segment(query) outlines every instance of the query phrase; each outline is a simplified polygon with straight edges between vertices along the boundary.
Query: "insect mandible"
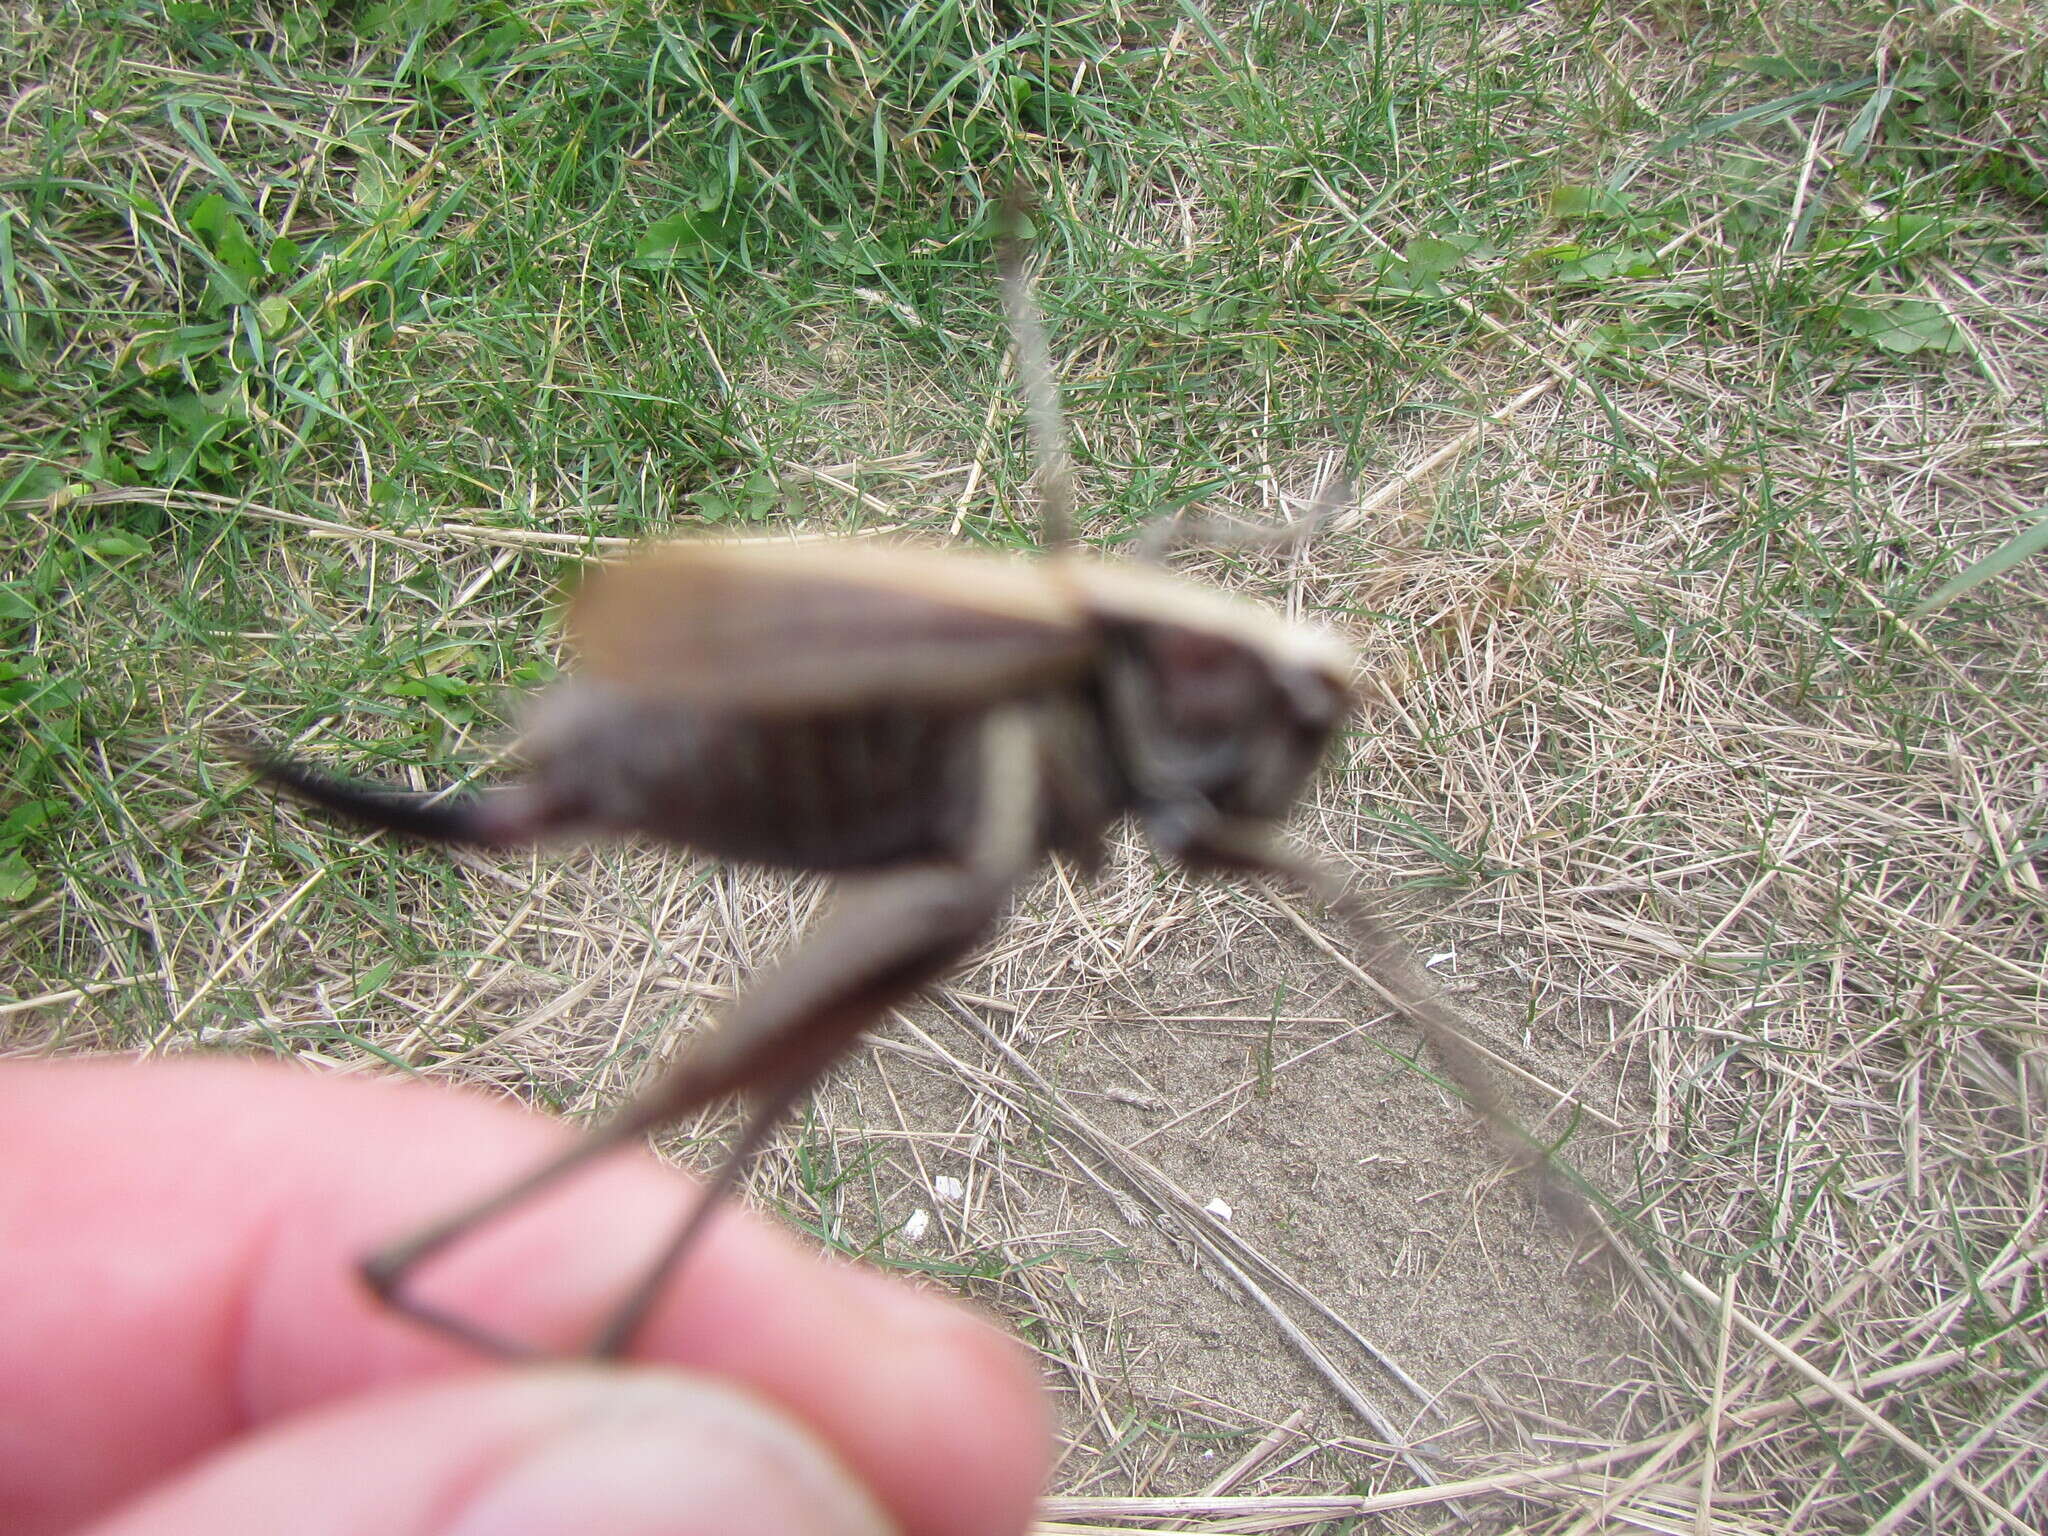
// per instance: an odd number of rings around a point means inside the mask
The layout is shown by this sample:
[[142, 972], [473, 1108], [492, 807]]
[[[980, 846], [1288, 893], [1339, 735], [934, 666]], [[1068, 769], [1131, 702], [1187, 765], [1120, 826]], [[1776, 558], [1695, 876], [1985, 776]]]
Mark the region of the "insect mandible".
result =
[[1422, 1028], [1443, 1066], [1509, 1151], [1533, 1166], [1541, 1156], [1512, 1120], [1456, 1012], [1404, 942], [1326, 867], [1285, 850], [1277, 835], [1354, 706], [1352, 651], [1336, 637], [1148, 568], [1080, 559], [1069, 551], [1074, 482], [1047, 343], [1024, 273], [1014, 198], [998, 242], [1000, 277], [1023, 387], [1049, 558], [1039, 561], [865, 544], [668, 543], [595, 568], [580, 584], [565, 619], [576, 668], [533, 703], [525, 727], [523, 780], [459, 799], [402, 794], [330, 777], [292, 759], [249, 753], [261, 774], [299, 797], [364, 824], [454, 844], [515, 845], [562, 834], [647, 834], [720, 859], [851, 878], [834, 913], [608, 1121], [543, 1166], [362, 1261], [367, 1284], [391, 1307], [491, 1354], [525, 1354], [525, 1347], [411, 1294], [406, 1281], [430, 1257], [598, 1156], [708, 1103], [742, 1094], [753, 1101], [735, 1145], [666, 1245], [596, 1331], [591, 1354], [624, 1353], [670, 1274], [776, 1123], [863, 1030], [949, 972], [992, 930], [1017, 886], [1052, 854], [1095, 867], [1108, 829], [1131, 816], [1160, 855], [1195, 870], [1274, 876], [1303, 888], [1347, 923], [1360, 963]]

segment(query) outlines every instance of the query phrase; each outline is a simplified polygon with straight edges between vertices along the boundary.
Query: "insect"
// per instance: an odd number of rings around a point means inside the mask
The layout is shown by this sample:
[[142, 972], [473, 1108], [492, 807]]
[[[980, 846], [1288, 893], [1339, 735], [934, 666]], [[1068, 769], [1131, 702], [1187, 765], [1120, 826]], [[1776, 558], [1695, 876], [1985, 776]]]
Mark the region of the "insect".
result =
[[[1336, 637], [1144, 567], [1103, 564], [1067, 552], [1073, 488], [1049, 353], [1013, 234], [998, 249], [1052, 558], [1041, 561], [869, 545], [666, 544], [592, 570], [569, 603], [565, 634], [578, 666], [532, 705], [524, 739], [525, 778], [466, 798], [436, 800], [334, 779], [287, 758], [253, 757], [270, 781], [345, 817], [408, 835], [457, 843], [515, 845], [558, 834], [648, 834], [722, 859], [848, 877], [838, 909], [608, 1122], [551, 1162], [362, 1262], [366, 1282], [391, 1307], [491, 1354], [524, 1353], [518, 1344], [412, 1295], [406, 1282], [432, 1255], [595, 1158], [707, 1103], [742, 1094], [753, 1101], [737, 1143], [655, 1261], [602, 1323], [590, 1352], [624, 1353], [668, 1276], [774, 1125], [863, 1030], [959, 964], [996, 924], [1015, 888], [1051, 854], [1094, 868], [1111, 825], [1132, 816], [1160, 855], [1195, 870], [1275, 876], [1304, 888], [1348, 922], [1361, 962], [1421, 1026], [1453, 1079], [1495, 1127], [1513, 1126], [1455, 1011], [1403, 942], [1327, 869], [1284, 850], [1277, 834], [1355, 703], [1352, 652]], [[1496, 1130], [1511, 1151], [1530, 1152], [1522, 1132]]]

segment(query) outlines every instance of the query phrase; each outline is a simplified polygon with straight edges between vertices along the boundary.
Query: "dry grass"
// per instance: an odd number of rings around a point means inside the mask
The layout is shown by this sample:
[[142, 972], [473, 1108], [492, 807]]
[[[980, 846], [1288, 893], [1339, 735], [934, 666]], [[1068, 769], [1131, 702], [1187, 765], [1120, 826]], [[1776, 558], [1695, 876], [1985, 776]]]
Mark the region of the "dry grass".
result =
[[[1295, 831], [1383, 888], [1513, 1074], [1520, 1106], [1608, 1196], [1632, 1266], [1593, 1263], [1545, 1227], [1426, 1069], [1411, 1032], [1350, 984], [1312, 912], [1264, 891], [1192, 884], [1125, 844], [1098, 882], [1050, 871], [973, 967], [849, 1066], [759, 1168], [751, 1196], [836, 1245], [974, 1295], [1031, 1340], [1064, 1404], [1068, 1449], [1041, 1532], [1511, 1529], [1718, 1532], [2033, 1530], [2048, 1522], [2043, 903], [2048, 567], [2022, 560], [1934, 609], [1926, 595], [2022, 530], [2048, 490], [2048, 265], [2041, 257], [2042, 19], [2002, 8], [1727, 12], [1651, 6], [1461, 20], [1367, 9], [1164, 20], [1123, 82], [1098, 70], [1076, 95], [1136, 127], [1054, 169], [1048, 285], [1099, 543], [1196, 491], [1252, 522], [1284, 518], [1335, 463], [1362, 481], [1359, 515], [1300, 554], [1194, 557], [1188, 574], [1345, 627], [1370, 659], [1378, 701]], [[661, 145], [629, 136], [615, 185], [537, 191], [511, 135], [360, 71], [338, 97], [188, 51], [115, 66], [55, 21], [25, 29], [6, 154], [14, 339], [47, 373], [5, 398], [23, 464], [1, 562], [23, 739], [10, 803], [58, 806], [8, 843], [40, 881], [0, 916], [0, 1027], [14, 1052], [254, 1048], [341, 1073], [405, 1067], [593, 1116], [813, 918], [819, 889], [633, 849], [486, 862], [363, 844], [251, 795], [201, 745], [210, 724], [256, 720], [335, 758], [452, 759], [487, 751], [493, 691], [540, 675], [556, 558], [745, 501], [801, 530], [1019, 540], [1021, 439], [985, 343], [998, 321], [978, 249], [800, 292], [764, 271], [638, 275], [620, 256], [663, 203]], [[150, 422], [123, 367], [147, 310], [203, 318], [186, 209], [214, 175], [168, 106], [164, 81], [235, 107], [208, 142], [329, 267], [290, 288], [295, 338], [193, 386], [242, 390], [205, 472], [143, 462]], [[364, 252], [379, 240], [444, 261], [415, 309]], [[55, 189], [120, 163], [142, 214]], [[1385, 144], [1340, 104], [1383, 89], [1407, 114]], [[421, 211], [466, 177], [488, 190], [422, 233]], [[602, 51], [569, 17], [533, 9], [534, 36]], [[51, 150], [54, 106], [81, 113], [73, 165]], [[1915, 352], [1872, 342], [1893, 319], [1923, 327]], [[596, 233], [559, 233], [562, 207], [589, 206]]]

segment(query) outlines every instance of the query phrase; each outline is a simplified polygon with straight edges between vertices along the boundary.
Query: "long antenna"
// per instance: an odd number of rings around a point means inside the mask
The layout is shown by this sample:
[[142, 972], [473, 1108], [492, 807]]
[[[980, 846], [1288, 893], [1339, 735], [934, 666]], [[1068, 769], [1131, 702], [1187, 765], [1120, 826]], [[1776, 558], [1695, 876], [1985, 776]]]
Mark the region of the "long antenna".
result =
[[1000, 209], [996, 246], [1001, 288], [1023, 393], [1040, 503], [1041, 541], [1049, 553], [1069, 550], [1074, 540], [1075, 476], [1068, 448], [1060, 396], [1043, 321], [1026, 274], [1022, 238], [1032, 200], [1028, 189], [1020, 178], [1008, 186]]

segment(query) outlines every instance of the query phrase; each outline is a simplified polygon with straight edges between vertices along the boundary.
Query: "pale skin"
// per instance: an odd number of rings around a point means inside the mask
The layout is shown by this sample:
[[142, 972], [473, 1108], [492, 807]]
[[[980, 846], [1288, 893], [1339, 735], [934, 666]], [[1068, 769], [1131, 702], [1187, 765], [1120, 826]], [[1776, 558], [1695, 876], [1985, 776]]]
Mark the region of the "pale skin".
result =
[[[723, 1212], [693, 1256], [687, 1281], [658, 1296], [624, 1371], [496, 1366], [383, 1310], [353, 1281], [351, 1260], [380, 1237], [433, 1215], [454, 1189], [478, 1190], [571, 1139], [567, 1128], [467, 1093], [221, 1060], [11, 1064], [0, 1071], [0, 1349], [0, 1527], [18, 1536], [85, 1529], [128, 1536], [233, 1528], [437, 1533], [503, 1480], [516, 1526], [480, 1517], [480, 1528], [550, 1531], [526, 1464], [577, 1424], [638, 1425], [638, 1439], [606, 1429], [600, 1454], [631, 1461], [635, 1444], [662, 1478], [708, 1467], [711, 1491], [604, 1527], [648, 1536], [716, 1529], [902, 1530], [908, 1536], [992, 1536], [1024, 1530], [1049, 1459], [1048, 1416], [1029, 1357], [962, 1306], [846, 1264], [816, 1259], [738, 1208]], [[644, 1156], [618, 1157], [476, 1236], [435, 1270], [435, 1296], [496, 1318], [545, 1346], [571, 1349], [688, 1200], [687, 1181]], [[810, 1473], [717, 1483], [749, 1454], [757, 1428]], [[840, 1523], [792, 1526], [773, 1502], [827, 1486]]]

